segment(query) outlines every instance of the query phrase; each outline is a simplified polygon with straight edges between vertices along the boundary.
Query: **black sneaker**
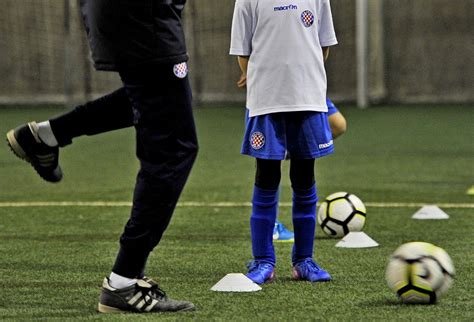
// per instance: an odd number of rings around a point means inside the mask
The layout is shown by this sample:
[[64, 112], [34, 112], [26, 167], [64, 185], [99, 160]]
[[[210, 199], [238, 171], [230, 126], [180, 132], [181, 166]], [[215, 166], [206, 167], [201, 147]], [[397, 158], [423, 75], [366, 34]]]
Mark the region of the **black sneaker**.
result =
[[137, 313], [160, 312], [171, 312], [194, 311], [195, 307], [191, 302], [174, 300], [167, 297], [164, 291], [160, 289], [157, 283], [148, 278], [139, 279], [136, 284], [122, 289], [115, 289], [110, 286], [108, 277], [103, 280], [102, 289], [98, 306], [98, 311], [102, 313], [116, 313], [133, 312]]
[[34, 168], [41, 178], [49, 182], [58, 182], [62, 179], [63, 174], [58, 162], [59, 156], [59, 147], [50, 147], [41, 141], [38, 135], [38, 127], [36, 122], [31, 122], [12, 130], [7, 133], [7, 142], [14, 154], [20, 158], [30, 163]]

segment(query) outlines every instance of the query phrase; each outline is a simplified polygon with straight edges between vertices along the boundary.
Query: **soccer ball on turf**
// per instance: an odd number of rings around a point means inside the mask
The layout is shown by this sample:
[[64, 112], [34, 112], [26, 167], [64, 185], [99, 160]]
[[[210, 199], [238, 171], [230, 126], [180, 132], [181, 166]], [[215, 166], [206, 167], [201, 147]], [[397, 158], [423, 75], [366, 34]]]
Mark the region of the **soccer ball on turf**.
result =
[[454, 273], [454, 266], [448, 254], [441, 248], [429, 243], [423, 242], [411, 242], [402, 245], [394, 252], [390, 258], [386, 271], [386, 280], [390, 288], [395, 291], [403, 303], [420, 303], [431, 304], [436, 302], [447, 290], [452, 284]]
[[326, 197], [319, 207], [317, 218], [318, 218], [318, 222], [324, 232], [331, 237], [342, 237], [350, 232], [356, 232], [361, 231], [365, 223], [366, 215], [366, 208], [362, 201], [356, 196], [352, 194], [344, 192], [337, 192]]

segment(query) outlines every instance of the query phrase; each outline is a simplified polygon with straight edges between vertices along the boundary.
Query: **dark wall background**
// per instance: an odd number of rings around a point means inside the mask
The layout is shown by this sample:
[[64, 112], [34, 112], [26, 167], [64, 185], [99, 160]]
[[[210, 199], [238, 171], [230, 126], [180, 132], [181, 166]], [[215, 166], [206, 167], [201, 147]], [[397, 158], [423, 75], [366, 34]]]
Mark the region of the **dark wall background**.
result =
[[[474, 0], [369, 0], [370, 52], [369, 58], [370, 96], [373, 101], [398, 102], [474, 102]], [[69, 102], [80, 101], [112, 90], [121, 85], [114, 73], [98, 73], [92, 70], [88, 56], [88, 50], [79, 16], [77, 0], [3, 0], [0, 16], [0, 102]], [[203, 102], [240, 101], [244, 100], [244, 93], [234, 86], [240, 72], [234, 58], [228, 55], [230, 29], [234, 0], [189, 0], [185, 14], [186, 31], [191, 62], [191, 74], [196, 99]], [[355, 25], [355, 0], [332, 0], [333, 15], [340, 45], [332, 49], [328, 67], [329, 95], [336, 100], [354, 101], [356, 88]]]

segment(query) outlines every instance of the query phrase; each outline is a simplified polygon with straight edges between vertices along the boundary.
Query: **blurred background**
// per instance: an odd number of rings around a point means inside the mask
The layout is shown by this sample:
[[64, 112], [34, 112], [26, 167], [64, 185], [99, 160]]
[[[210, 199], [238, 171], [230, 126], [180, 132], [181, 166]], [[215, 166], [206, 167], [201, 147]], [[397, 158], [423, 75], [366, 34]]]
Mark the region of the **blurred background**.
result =
[[[328, 65], [329, 96], [337, 102], [356, 102], [361, 89], [368, 103], [474, 103], [474, 0], [331, 0], [336, 30], [340, 44], [332, 50]], [[108, 92], [121, 86], [116, 73], [95, 72], [91, 65], [86, 41], [79, 12], [79, 0], [1, 0], [0, 27], [0, 103], [63, 103], [68, 106]], [[234, 58], [228, 55], [230, 32], [234, 0], [189, 0], [184, 18], [190, 56], [191, 74], [195, 98], [198, 104], [230, 102], [244, 102], [244, 93], [234, 86], [240, 72]]]

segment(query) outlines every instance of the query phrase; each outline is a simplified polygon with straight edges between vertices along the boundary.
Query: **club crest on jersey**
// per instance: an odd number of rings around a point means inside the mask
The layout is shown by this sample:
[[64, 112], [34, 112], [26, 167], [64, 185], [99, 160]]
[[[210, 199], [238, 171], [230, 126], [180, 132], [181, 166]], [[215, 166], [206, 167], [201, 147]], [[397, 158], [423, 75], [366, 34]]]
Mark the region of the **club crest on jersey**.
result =
[[186, 62], [181, 62], [183, 63], [176, 64], [174, 65], [173, 70], [174, 73], [176, 77], [181, 78], [181, 79], [186, 77], [188, 73], [188, 67]]
[[262, 148], [265, 144], [265, 136], [260, 132], [253, 132], [250, 139], [251, 146], [253, 149], [258, 150]]
[[311, 11], [307, 10], [306, 10], [302, 12], [301, 16], [301, 20], [304, 26], [307, 28], [311, 27], [313, 24], [315, 19], [313, 14]]

